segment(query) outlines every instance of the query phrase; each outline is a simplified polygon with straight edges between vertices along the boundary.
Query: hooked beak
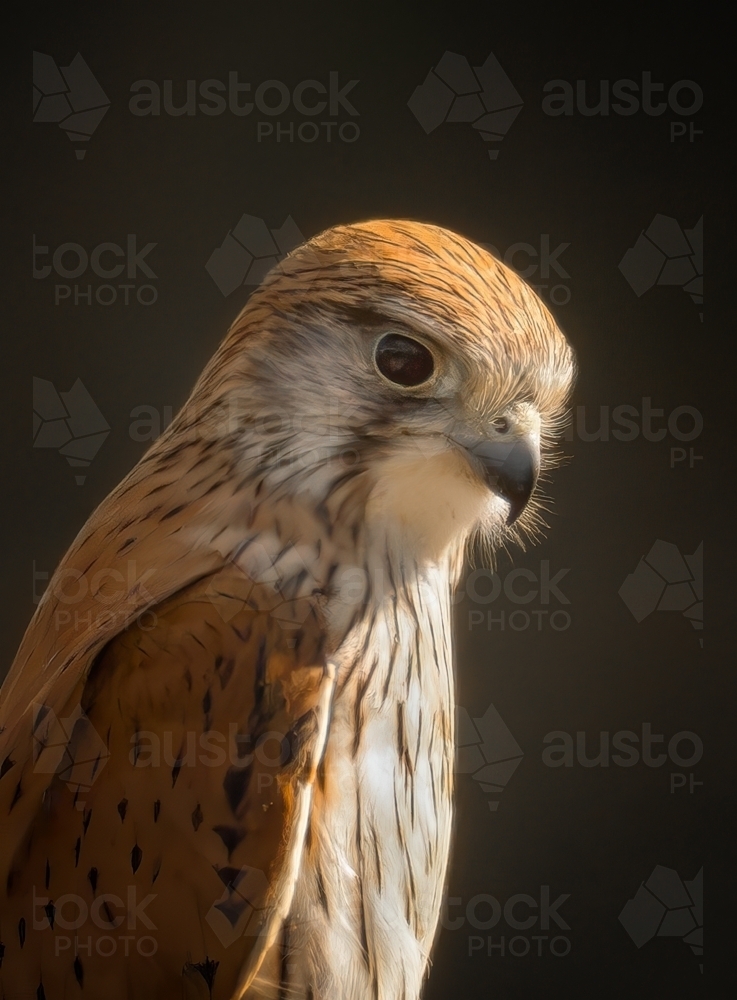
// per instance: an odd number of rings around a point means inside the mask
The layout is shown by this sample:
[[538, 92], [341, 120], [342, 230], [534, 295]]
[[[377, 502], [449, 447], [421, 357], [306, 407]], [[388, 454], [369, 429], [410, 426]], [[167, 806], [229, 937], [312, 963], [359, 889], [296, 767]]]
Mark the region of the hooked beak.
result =
[[483, 440], [474, 442], [458, 441], [476, 461], [471, 463], [481, 468], [481, 473], [489, 488], [509, 503], [509, 512], [506, 525], [512, 525], [518, 518], [527, 504], [538, 478], [540, 467], [539, 445], [525, 437], [507, 442]]

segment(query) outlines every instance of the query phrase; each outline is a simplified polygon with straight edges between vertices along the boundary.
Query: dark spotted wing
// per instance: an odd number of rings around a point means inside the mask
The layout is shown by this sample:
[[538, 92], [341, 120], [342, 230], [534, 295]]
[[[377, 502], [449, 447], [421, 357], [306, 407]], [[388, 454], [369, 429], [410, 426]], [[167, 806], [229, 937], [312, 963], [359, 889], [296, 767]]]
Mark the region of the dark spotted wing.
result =
[[63, 716], [40, 709], [32, 738], [35, 772], [47, 768], [49, 788], [12, 856], [0, 927], [5, 953], [0, 973], [3, 997], [44, 995], [49, 1000], [81, 994], [110, 998], [207, 997], [228, 1000], [255, 976], [279, 989], [278, 931], [289, 908], [307, 821], [316, 766], [323, 749], [332, 690], [332, 671], [325, 658], [323, 630], [312, 600], [285, 602], [269, 588], [255, 585], [230, 564], [162, 602], [106, 645]]

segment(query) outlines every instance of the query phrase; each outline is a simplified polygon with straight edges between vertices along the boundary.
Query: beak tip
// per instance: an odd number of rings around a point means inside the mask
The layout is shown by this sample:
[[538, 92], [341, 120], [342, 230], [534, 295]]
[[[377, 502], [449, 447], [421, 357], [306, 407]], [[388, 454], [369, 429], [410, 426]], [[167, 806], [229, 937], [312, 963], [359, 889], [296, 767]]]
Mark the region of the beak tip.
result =
[[484, 477], [488, 487], [509, 503], [509, 510], [505, 525], [510, 526], [518, 520], [528, 503], [537, 481], [539, 469], [539, 452], [527, 442], [518, 441], [512, 446], [501, 449], [487, 445], [474, 449], [474, 453], [481, 461], [484, 468]]
[[506, 520], [506, 526], [510, 527], [517, 521], [519, 517], [522, 512], [522, 506], [512, 504], [510, 506], [510, 510]]
[[504, 493], [500, 494], [509, 502], [509, 511], [506, 522], [508, 527], [513, 525], [519, 518], [528, 504], [532, 492], [532, 488], [528, 491], [525, 491], [523, 495], [513, 496]]

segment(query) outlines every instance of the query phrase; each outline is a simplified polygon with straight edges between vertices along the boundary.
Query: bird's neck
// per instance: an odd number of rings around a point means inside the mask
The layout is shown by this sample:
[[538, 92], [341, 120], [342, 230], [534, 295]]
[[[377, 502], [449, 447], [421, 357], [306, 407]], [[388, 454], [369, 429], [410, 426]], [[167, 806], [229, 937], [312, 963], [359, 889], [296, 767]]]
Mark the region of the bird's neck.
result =
[[446, 601], [462, 570], [466, 536], [452, 537], [442, 549], [437, 546], [437, 534], [414, 530], [416, 526], [371, 513], [371, 499], [346, 489], [338, 492], [325, 503], [316, 505], [310, 496], [252, 497], [246, 503], [246, 527], [230, 558], [256, 583], [267, 583], [288, 599], [314, 598], [321, 608], [335, 647], [363, 620], [385, 615], [395, 617], [399, 606], [409, 613], [429, 592]]

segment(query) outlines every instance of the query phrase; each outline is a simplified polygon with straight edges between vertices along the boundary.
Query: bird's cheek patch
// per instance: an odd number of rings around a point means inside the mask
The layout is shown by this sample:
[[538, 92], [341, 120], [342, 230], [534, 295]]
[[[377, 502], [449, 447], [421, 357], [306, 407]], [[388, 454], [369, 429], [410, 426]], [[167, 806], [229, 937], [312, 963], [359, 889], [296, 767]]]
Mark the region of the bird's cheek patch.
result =
[[484, 513], [487, 505], [487, 492], [476, 478], [461, 454], [443, 447], [428, 455], [400, 454], [385, 460], [379, 467], [376, 484], [367, 505], [367, 521], [370, 528], [395, 538], [417, 558], [439, 560], [451, 544], [462, 543]]

